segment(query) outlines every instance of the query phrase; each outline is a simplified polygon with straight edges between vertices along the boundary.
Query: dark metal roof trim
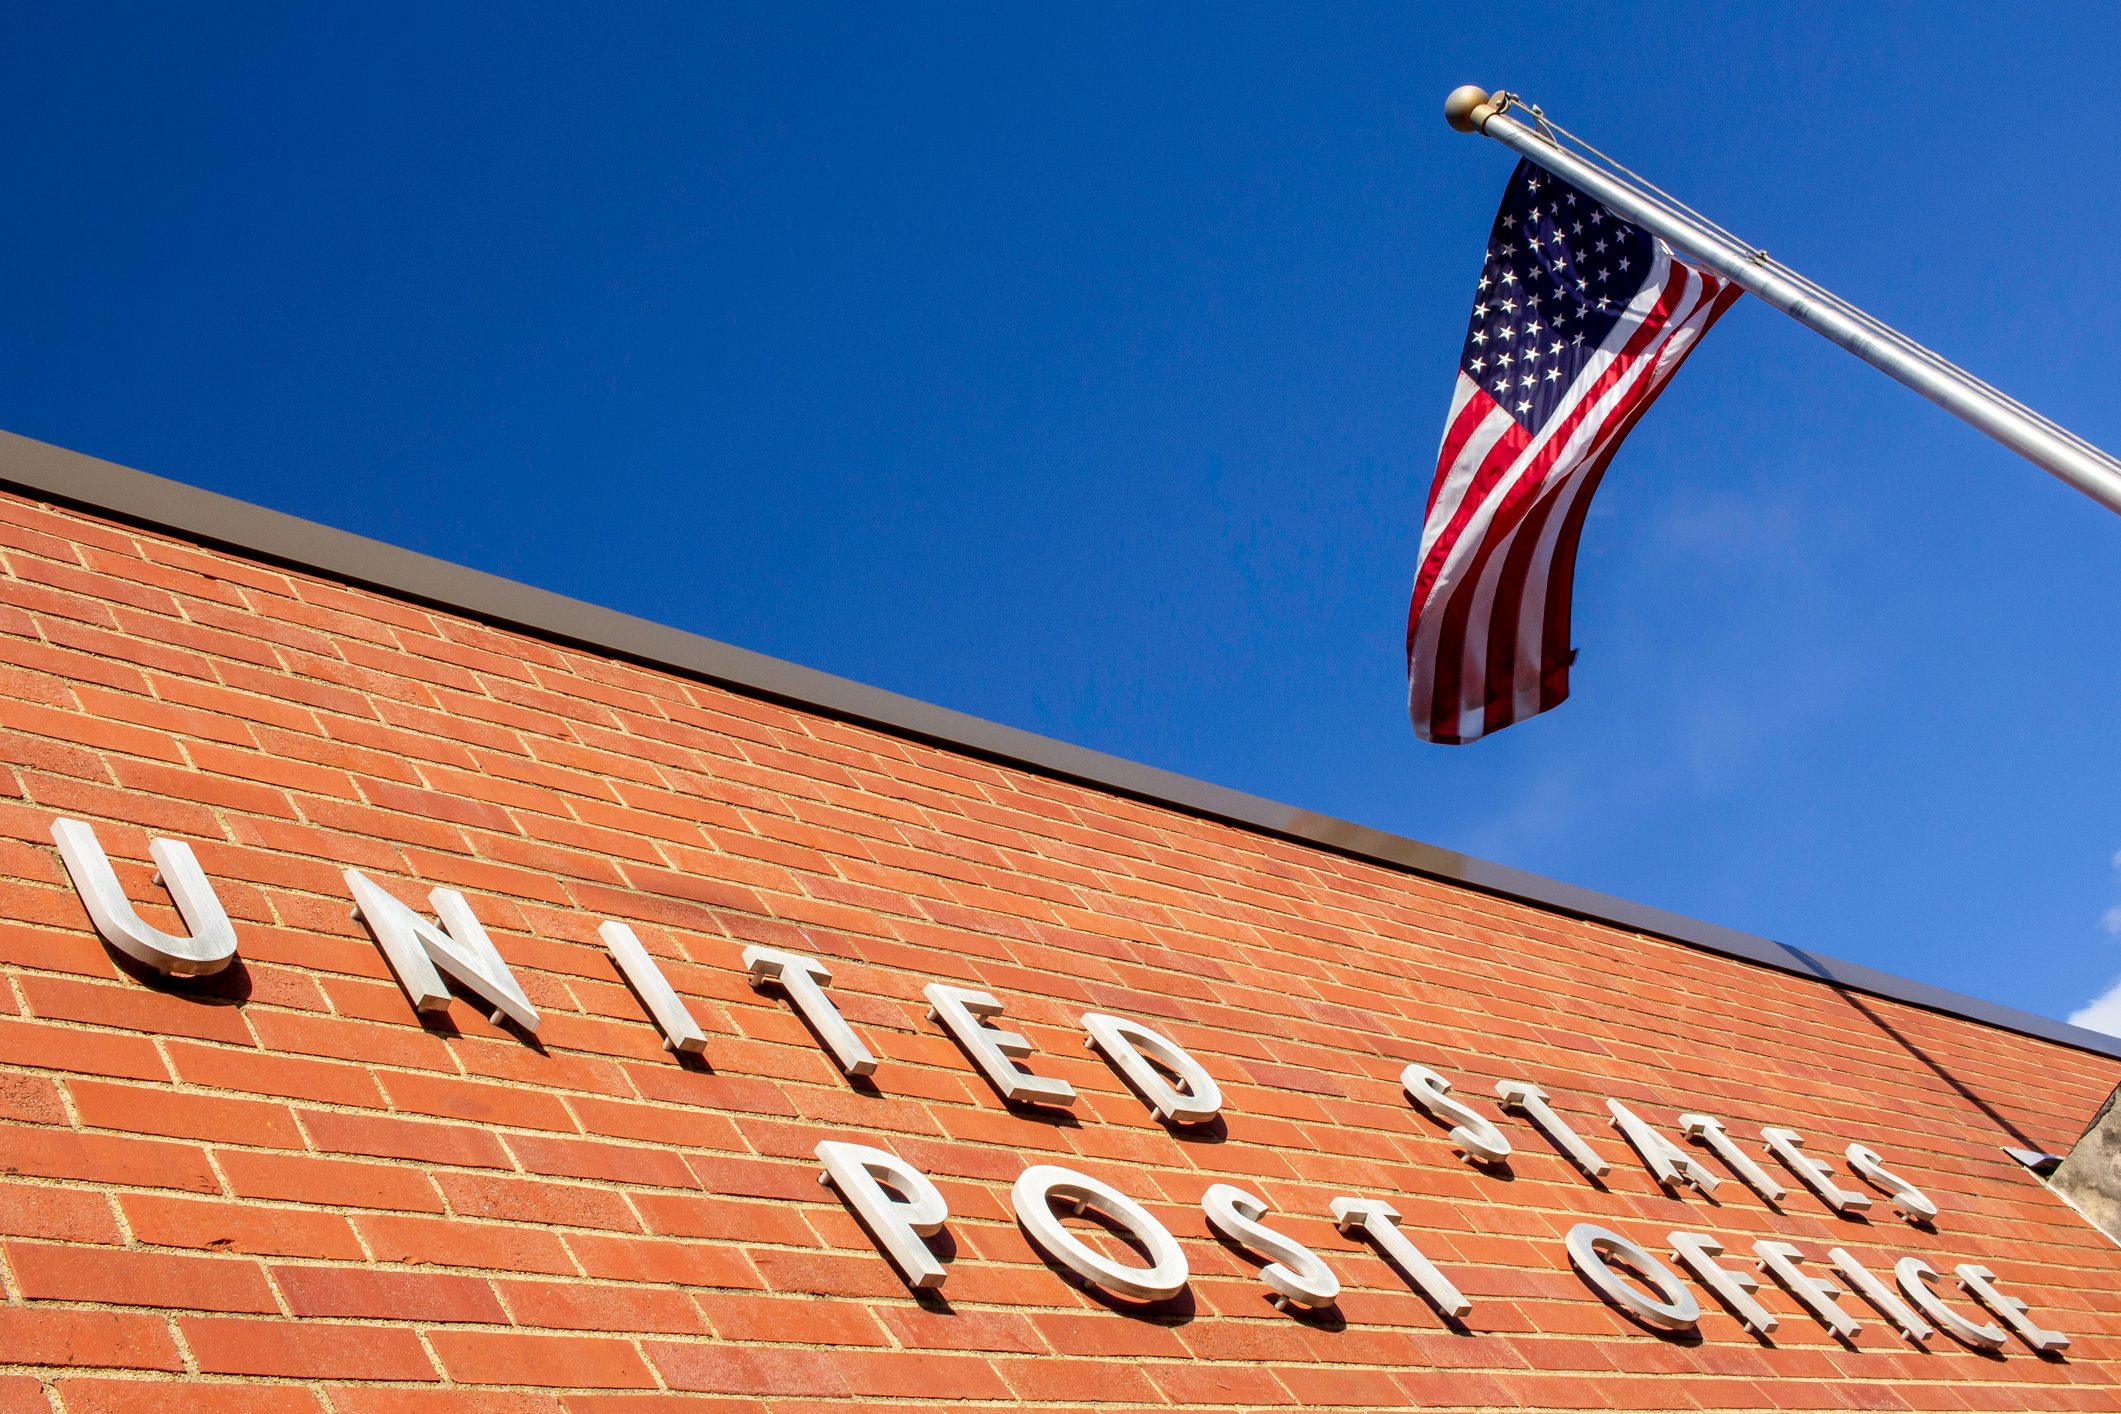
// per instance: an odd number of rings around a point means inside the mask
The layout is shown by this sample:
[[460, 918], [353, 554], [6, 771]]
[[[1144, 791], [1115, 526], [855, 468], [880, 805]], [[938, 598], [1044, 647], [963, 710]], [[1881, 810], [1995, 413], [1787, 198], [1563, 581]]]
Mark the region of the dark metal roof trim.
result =
[[2120, 1038], [1393, 835], [947, 709], [13, 434], [0, 431], [0, 485], [301, 570], [312, 571], [569, 645], [617, 656], [972, 754], [1652, 936], [2120, 1059]]

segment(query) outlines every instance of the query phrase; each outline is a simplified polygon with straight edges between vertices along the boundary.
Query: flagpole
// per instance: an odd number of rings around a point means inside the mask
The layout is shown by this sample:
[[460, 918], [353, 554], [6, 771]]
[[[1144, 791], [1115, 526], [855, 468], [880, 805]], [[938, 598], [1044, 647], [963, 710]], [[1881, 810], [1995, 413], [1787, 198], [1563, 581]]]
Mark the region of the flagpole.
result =
[[1600, 200], [1620, 216], [1678, 246], [1712, 271], [1829, 339], [2053, 475], [2121, 514], [2121, 462], [1995, 389], [1854, 306], [1668, 203], [1578, 156], [1547, 135], [1506, 115], [1522, 102], [1506, 92], [1492, 95], [1470, 84], [1456, 90], [1446, 99], [1445, 116], [1454, 128], [1491, 137]]

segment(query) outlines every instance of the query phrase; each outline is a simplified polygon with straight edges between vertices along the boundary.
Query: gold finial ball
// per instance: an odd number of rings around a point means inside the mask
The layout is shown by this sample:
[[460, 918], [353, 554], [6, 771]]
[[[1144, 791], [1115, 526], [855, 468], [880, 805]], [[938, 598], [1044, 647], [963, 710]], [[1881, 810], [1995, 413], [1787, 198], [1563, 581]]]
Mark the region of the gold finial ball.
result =
[[1475, 111], [1490, 103], [1490, 94], [1479, 86], [1470, 84], [1458, 87], [1447, 96], [1444, 106], [1444, 113], [1450, 126], [1459, 131], [1468, 133], [1477, 132], [1479, 123]]

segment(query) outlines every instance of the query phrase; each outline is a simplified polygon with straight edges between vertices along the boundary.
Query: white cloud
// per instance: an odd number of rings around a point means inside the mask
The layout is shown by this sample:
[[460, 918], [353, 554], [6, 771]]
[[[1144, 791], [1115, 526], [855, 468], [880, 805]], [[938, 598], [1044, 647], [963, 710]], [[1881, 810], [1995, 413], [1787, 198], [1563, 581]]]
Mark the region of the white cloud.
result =
[[[2121, 979], [2117, 979], [2107, 989], [2068, 1017], [2071, 1024], [2121, 1037]], [[2106, 909], [2100, 920], [2101, 929], [2112, 938], [2121, 939], [2121, 904]], [[2121, 851], [2117, 851], [2112, 860], [2115, 869], [2121, 872]]]
[[2070, 1024], [2121, 1037], [2121, 979], [2117, 979], [2107, 990], [2067, 1017]]

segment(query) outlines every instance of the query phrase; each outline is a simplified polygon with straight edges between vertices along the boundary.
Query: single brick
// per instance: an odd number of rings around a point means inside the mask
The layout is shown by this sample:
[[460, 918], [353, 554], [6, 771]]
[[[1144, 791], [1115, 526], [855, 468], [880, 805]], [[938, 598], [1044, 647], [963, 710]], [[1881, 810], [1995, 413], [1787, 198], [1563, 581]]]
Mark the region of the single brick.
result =
[[[587, 1407], [578, 1395], [565, 1401], [551, 1394], [516, 1391], [472, 1390], [457, 1386], [427, 1389], [377, 1386], [337, 1386], [328, 1391], [335, 1414], [582, 1414]], [[635, 1406], [630, 1414], [658, 1414], [646, 1406]], [[722, 1411], [694, 1411], [688, 1414], [726, 1414]]]
[[5, 1251], [21, 1295], [33, 1299], [236, 1312], [271, 1312], [279, 1310], [257, 1262], [246, 1258], [168, 1254], [95, 1246], [82, 1247], [8, 1242]]
[[575, 1232], [566, 1236], [566, 1245], [585, 1274], [613, 1281], [665, 1283], [693, 1287], [759, 1288], [762, 1281], [740, 1246]]
[[76, 1078], [67, 1084], [82, 1127], [119, 1130], [195, 1139], [240, 1137], [243, 1142], [263, 1147], [301, 1149], [306, 1145], [286, 1105], [173, 1091], [165, 1087], [111, 1084]]
[[233, 1191], [240, 1197], [338, 1207], [376, 1208], [415, 1212], [441, 1212], [443, 1207], [433, 1183], [422, 1171], [402, 1165], [360, 1162], [304, 1156], [221, 1150], [215, 1156]]
[[444, 1172], [434, 1176], [454, 1212], [475, 1217], [622, 1231], [640, 1231], [640, 1226], [625, 1198], [611, 1190], [530, 1179]]
[[809, 1397], [845, 1397], [852, 1393], [833, 1352], [788, 1347], [750, 1348], [718, 1342], [646, 1342], [644, 1347], [662, 1380], [672, 1389], [710, 1394], [754, 1394], [786, 1399]]
[[274, 1266], [271, 1275], [294, 1315], [365, 1319], [506, 1324], [508, 1318], [487, 1281], [466, 1276], [339, 1267]]
[[206, 1152], [196, 1146], [163, 1141], [20, 1126], [0, 1126], [0, 1174], [83, 1180], [133, 1186], [183, 1189], [200, 1192], [219, 1192], [221, 1185], [208, 1164]]
[[376, 1214], [363, 1215], [353, 1220], [379, 1261], [546, 1274], [573, 1274], [577, 1268], [558, 1235], [542, 1227], [475, 1221], [460, 1217], [434, 1218]]
[[53, 1309], [0, 1305], [0, 1345], [10, 1363], [18, 1365], [156, 1370], [178, 1370], [184, 1367], [163, 1316], [111, 1311]]
[[0, 1072], [0, 1123], [47, 1125], [68, 1123], [66, 1108], [57, 1084], [47, 1077]]
[[510, 1135], [506, 1143], [525, 1169], [533, 1173], [603, 1181], [627, 1185], [697, 1189], [700, 1185], [683, 1158], [667, 1149], [528, 1135]]
[[480, 1331], [435, 1331], [429, 1338], [450, 1379], [468, 1383], [599, 1389], [655, 1388], [655, 1379], [632, 1346], [622, 1340], [586, 1337], [552, 1336]]
[[333, 1104], [372, 1108], [383, 1108], [386, 1102], [373, 1076], [356, 1066], [273, 1055], [253, 1054], [183, 1042], [169, 1042], [167, 1048], [180, 1077], [189, 1084]]
[[308, 1110], [301, 1112], [301, 1123], [317, 1151], [448, 1165], [508, 1169], [513, 1166], [499, 1139], [486, 1129], [471, 1126], [399, 1119], [395, 1117], [337, 1111]]
[[431, 1379], [436, 1372], [414, 1333], [407, 1328], [372, 1324], [333, 1324], [316, 1321], [263, 1320], [222, 1317], [181, 1317], [178, 1326], [202, 1373], [275, 1377], [302, 1380], [336, 1379], [343, 1380], [412, 1381]]
[[316, 1394], [298, 1386], [280, 1384], [264, 1385], [232, 1380], [126, 1380], [71, 1378], [59, 1382], [58, 1389], [68, 1414], [300, 1414], [325, 1408]]
[[51, 1408], [38, 1379], [25, 1375], [0, 1375], [0, 1414], [48, 1414]]
[[71, 1243], [121, 1243], [124, 1239], [111, 1207], [111, 1199], [102, 1193], [27, 1181], [0, 1184], [0, 1234]]
[[501, 1126], [576, 1132], [577, 1126], [561, 1101], [553, 1094], [438, 1075], [390, 1073], [380, 1078], [394, 1109]]
[[[788, 1342], [842, 1346], [888, 1346], [892, 1341], [871, 1310], [858, 1302], [763, 1296], [734, 1292], [703, 1292], [700, 1301], [716, 1336], [733, 1343]], [[954, 1334], [943, 1342], [943, 1348], [957, 1348]]]
[[343, 1215], [300, 1208], [267, 1206], [252, 1202], [127, 1193], [116, 1198], [135, 1240], [146, 1245], [183, 1247], [271, 1256], [358, 1260], [364, 1256], [350, 1221]]
[[518, 1280], [499, 1282], [499, 1292], [517, 1326], [614, 1334], [637, 1332], [676, 1334], [707, 1334], [707, 1327], [691, 1298], [683, 1290], [607, 1284]]
[[0, 1063], [97, 1075], [157, 1080], [167, 1080], [169, 1072], [151, 1038], [87, 1031], [79, 1028], [0, 1019]]

